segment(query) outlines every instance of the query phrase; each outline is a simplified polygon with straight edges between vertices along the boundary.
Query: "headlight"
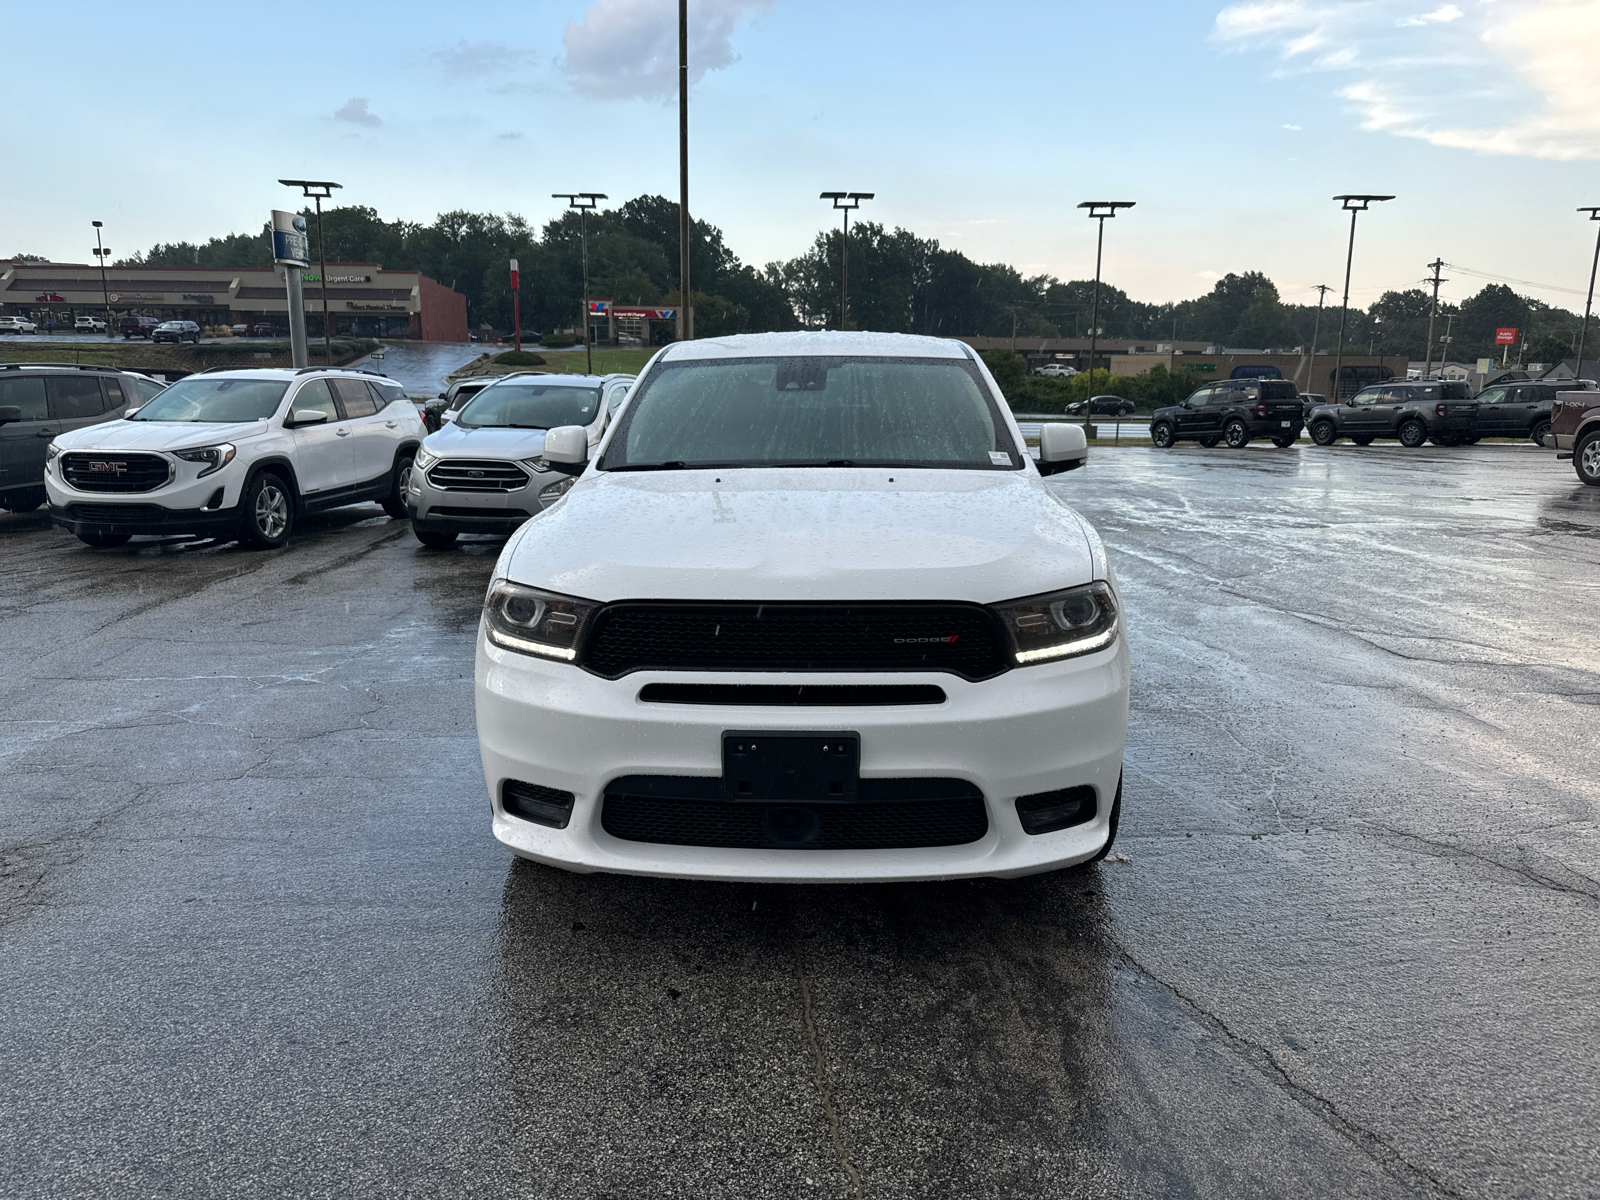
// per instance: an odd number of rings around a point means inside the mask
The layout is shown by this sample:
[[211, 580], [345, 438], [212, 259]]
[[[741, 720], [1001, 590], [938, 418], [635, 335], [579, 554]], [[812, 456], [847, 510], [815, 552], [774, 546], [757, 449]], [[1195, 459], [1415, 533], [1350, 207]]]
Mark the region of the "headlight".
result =
[[61, 449], [52, 441], [46, 446], [45, 463], [47, 470], [54, 462], [61, 452]]
[[440, 457], [424, 448], [419, 446], [414, 459], [414, 469], [421, 471], [426, 471], [439, 461]]
[[1115, 596], [1107, 583], [1094, 583], [1054, 593], [1017, 600], [993, 606], [1000, 615], [1013, 644], [1016, 664], [1026, 665], [1090, 653], [1104, 648], [1114, 641], [1118, 628], [1118, 609]]
[[502, 579], [492, 583], [486, 598], [485, 613], [488, 639], [496, 646], [521, 653], [566, 661], [575, 660], [580, 639], [588, 621], [599, 605], [591, 602], [546, 592]]
[[570, 476], [564, 476], [542, 487], [537, 495], [542, 508], [548, 508], [561, 498], [573, 485], [576, 481], [576, 477]]
[[215, 446], [177, 451], [173, 452], [176, 457], [187, 461], [207, 464], [196, 478], [203, 478], [214, 473], [232, 461], [236, 453], [235, 447], [230, 444], [220, 444]]

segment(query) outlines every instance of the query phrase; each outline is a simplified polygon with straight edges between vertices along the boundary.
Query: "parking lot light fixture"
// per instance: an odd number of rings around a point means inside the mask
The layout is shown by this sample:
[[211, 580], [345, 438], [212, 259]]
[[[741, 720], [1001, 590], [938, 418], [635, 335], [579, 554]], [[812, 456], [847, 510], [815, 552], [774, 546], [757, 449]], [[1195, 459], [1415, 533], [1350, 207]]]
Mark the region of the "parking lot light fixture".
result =
[[[1600, 231], [1597, 231], [1596, 247], [1587, 296], [1584, 316], [1580, 329], [1574, 377], [1575, 381], [1581, 378], [1587, 329], [1591, 312], [1597, 272], [1600, 268]], [[1600, 221], [1600, 207], [1580, 207], [1575, 211], [1588, 213], [1590, 221]]]
[[[583, 285], [581, 329], [586, 352], [586, 372], [592, 375], [592, 343], [589, 308], [589, 284], [587, 268], [586, 229], [586, 212], [596, 209], [599, 201], [609, 198], [605, 193], [579, 193], [567, 194], [555, 193], [551, 197], [569, 199], [569, 209], [577, 209], [580, 219], [580, 241]], [[680, 307], [687, 300], [680, 296]]]
[[1346, 330], [1356, 219], [1358, 213], [1366, 210], [1373, 203], [1394, 199], [1394, 195], [1354, 194], [1344, 194], [1332, 198], [1341, 202], [1342, 210], [1350, 212], [1351, 220], [1341, 316], [1331, 399], [1335, 403], [1339, 403], [1342, 368], [1342, 355]]
[[1096, 265], [1090, 329], [1091, 339], [1086, 395], [1084, 406], [1084, 425], [1085, 437], [1089, 436], [1092, 429], [1093, 374], [1097, 349], [1098, 328], [1098, 298], [1100, 286], [1104, 225], [1105, 219], [1115, 217], [1118, 210], [1134, 207], [1136, 202], [1112, 201], [1089, 201], [1078, 204], [1077, 208], [1089, 210], [1087, 216], [1098, 221]]
[[91, 223], [96, 232], [97, 245], [93, 252], [96, 257], [102, 279], [103, 298], [106, 330], [106, 336], [110, 339], [112, 335], [108, 285], [105, 272], [106, 258], [111, 252], [110, 247], [104, 247], [101, 240], [101, 230], [104, 223], [94, 219]]
[[335, 182], [279, 179], [281, 185], [302, 188], [303, 196], [314, 200], [317, 218], [321, 296], [324, 320], [325, 366], [332, 366], [331, 353], [331, 331], [332, 319], [327, 300], [327, 276], [325, 246], [322, 221], [321, 202], [322, 198], [330, 198], [332, 190], [342, 188], [341, 184]]
[[874, 193], [851, 192], [821, 192], [818, 198], [831, 200], [834, 210], [843, 210], [843, 239], [841, 255], [841, 313], [840, 330], [846, 329], [848, 320], [848, 263], [849, 221], [850, 211], [860, 208], [860, 201], [874, 199]]

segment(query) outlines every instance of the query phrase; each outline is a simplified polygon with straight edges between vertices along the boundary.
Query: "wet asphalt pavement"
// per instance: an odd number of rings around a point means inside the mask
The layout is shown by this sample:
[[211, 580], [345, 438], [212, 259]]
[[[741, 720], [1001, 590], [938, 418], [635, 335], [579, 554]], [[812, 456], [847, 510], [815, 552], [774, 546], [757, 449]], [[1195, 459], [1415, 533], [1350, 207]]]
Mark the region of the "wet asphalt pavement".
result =
[[1531, 445], [1468, 449], [1104, 450], [1056, 485], [1095, 520], [1112, 550], [1130, 615], [1136, 674], [1119, 863], [1011, 882], [844, 887], [740, 886], [575, 875], [515, 862], [492, 840], [473, 730], [470, 656], [479, 603], [498, 543], [432, 553], [371, 506], [308, 521], [284, 552], [147, 541], [97, 553], [28, 516], [0, 516], [0, 1080], [0, 1193], [8, 1197], [197, 1196], [878, 1197], [1587, 1197], [1600, 1193], [1600, 846], [1593, 747], [1600, 690], [1600, 494]]

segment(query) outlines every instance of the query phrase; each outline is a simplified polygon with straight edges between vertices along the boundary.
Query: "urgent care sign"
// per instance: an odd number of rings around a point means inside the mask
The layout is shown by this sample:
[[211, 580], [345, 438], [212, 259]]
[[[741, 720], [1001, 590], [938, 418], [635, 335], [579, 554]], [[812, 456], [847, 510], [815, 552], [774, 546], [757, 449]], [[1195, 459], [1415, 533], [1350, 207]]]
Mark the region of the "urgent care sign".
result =
[[1516, 344], [1519, 330], [1515, 327], [1497, 328], [1495, 332], [1495, 344], [1509, 346]]

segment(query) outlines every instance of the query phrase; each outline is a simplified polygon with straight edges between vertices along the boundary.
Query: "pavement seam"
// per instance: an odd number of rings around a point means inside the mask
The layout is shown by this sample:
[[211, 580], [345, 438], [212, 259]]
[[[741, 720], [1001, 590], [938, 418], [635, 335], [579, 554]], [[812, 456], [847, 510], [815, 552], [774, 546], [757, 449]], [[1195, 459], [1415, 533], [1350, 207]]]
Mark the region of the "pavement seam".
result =
[[822, 1104], [829, 1128], [829, 1138], [839, 1165], [850, 1181], [857, 1200], [864, 1200], [864, 1190], [860, 1175], [850, 1158], [845, 1131], [832, 1095], [824, 1052], [821, 1046], [814, 1020], [810, 984], [798, 935], [791, 940], [796, 978], [800, 992], [802, 1025], [806, 1042], [811, 1052], [813, 1065], [812, 1080]]
[[1195, 1020], [1222, 1038], [1239, 1057], [1307, 1112], [1352, 1143], [1393, 1177], [1408, 1185], [1445, 1200], [1463, 1200], [1463, 1194], [1452, 1189], [1431, 1173], [1411, 1162], [1383, 1136], [1357, 1124], [1342, 1114], [1333, 1102], [1296, 1082], [1270, 1051], [1235, 1032], [1223, 1021], [1176, 987], [1141, 964], [1119, 943], [1111, 941], [1118, 954], [1130, 969], [1159, 986], [1186, 1008]]

